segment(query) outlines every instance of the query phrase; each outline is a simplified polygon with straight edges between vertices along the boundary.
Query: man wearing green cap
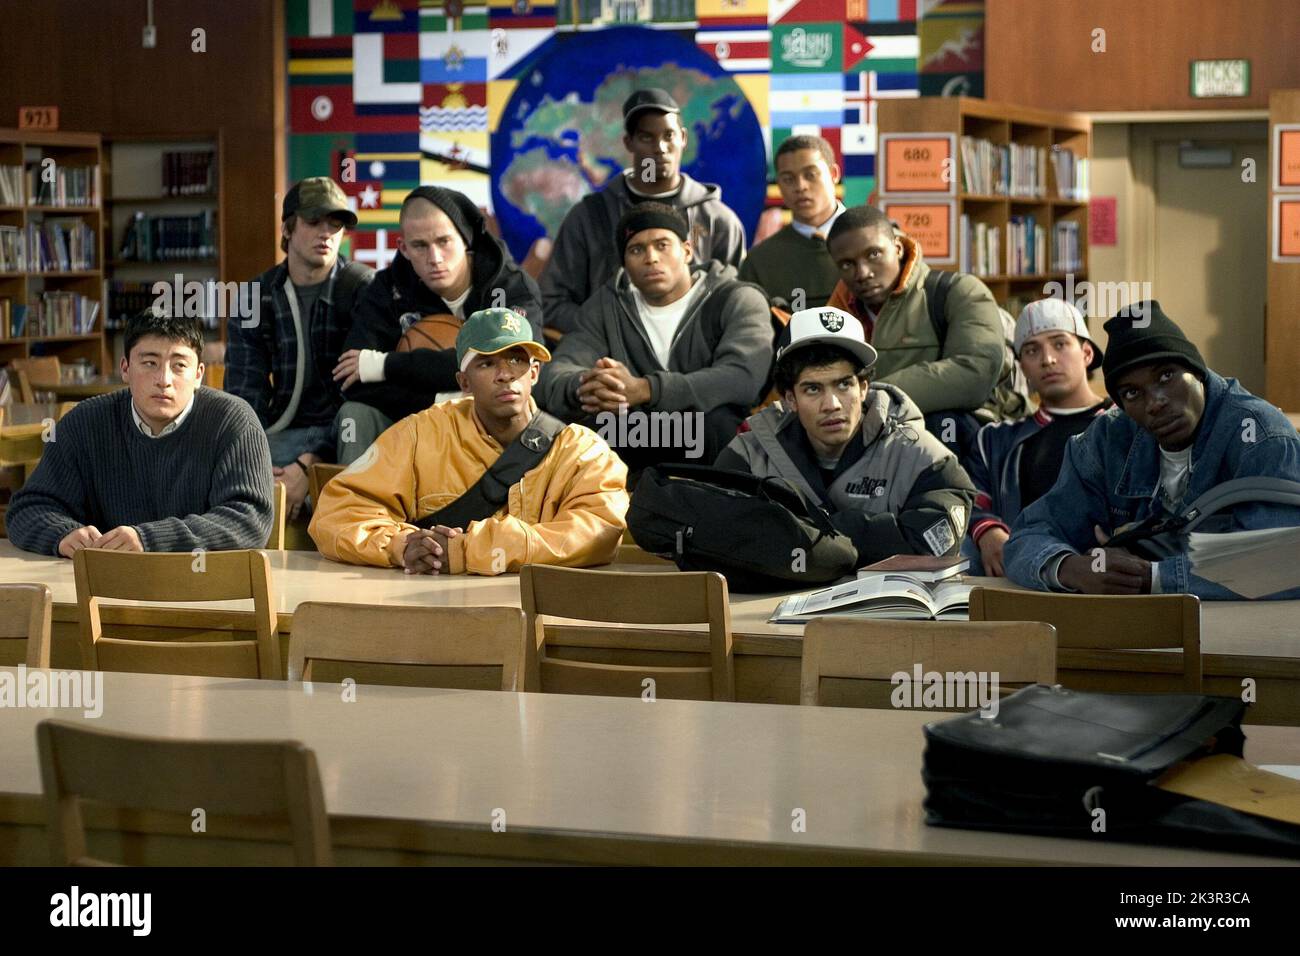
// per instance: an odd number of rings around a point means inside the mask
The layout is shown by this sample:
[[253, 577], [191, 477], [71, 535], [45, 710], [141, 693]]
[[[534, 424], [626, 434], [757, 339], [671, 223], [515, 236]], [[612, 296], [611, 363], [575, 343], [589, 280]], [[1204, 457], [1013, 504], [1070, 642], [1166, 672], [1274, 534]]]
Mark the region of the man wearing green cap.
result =
[[340, 187], [327, 177], [313, 177], [300, 181], [284, 196], [281, 247], [287, 258], [257, 278], [261, 306], [255, 321], [229, 320], [224, 390], [245, 399], [253, 408], [267, 434], [275, 479], [286, 485], [288, 517], [295, 518], [308, 492], [307, 473], [312, 462], [333, 460], [336, 440], [334, 422], [344, 397], [332, 374], [352, 325], [352, 316], [375, 272], [366, 265], [348, 261], [338, 253], [345, 231], [358, 221]]
[[621, 541], [627, 508], [626, 467], [596, 433], [578, 423], [565, 425], [539, 411], [531, 393], [549, 350], [534, 340], [528, 319], [510, 309], [493, 308], [476, 311], [466, 321], [455, 339], [456, 383], [467, 397], [440, 403], [405, 417], [383, 433], [349, 468], [325, 486], [309, 530], [322, 554], [340, 562], [398, 568], [413, 574], [463, 573], [494, 574], [517, 571], [524, 563], [587, 566], [611, 562]]

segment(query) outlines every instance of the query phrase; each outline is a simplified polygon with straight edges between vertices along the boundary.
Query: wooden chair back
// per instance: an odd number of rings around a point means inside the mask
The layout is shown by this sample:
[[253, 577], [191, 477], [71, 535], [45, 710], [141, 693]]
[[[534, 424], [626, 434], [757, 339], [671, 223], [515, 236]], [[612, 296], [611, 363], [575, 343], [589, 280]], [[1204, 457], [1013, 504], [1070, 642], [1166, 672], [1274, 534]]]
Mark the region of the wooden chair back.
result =
[[308, 471], [309, 493], [313, 504], [319, 501], [321, 491], [327, 482], [345, 470], [346, 466], [337, 464], [315, 463], [310, 466]]
[[[80, 622], [80, 643], [84, 668], [95, 670], [279, 679], [282, 672], [276, 631], [277, 623], [269, 560], [264, 551], [214, 551], [193, 555], [189, 553], [129, 553], [82, 549], [73, 557]], [[253, 599], [253, 640], [207, 641], [133, 640], [104, 636], [99, 604], [102, 598], [135, 601], [185, 603]], [[166, 623], [172, 615], [168, 608], [135, 608], [132, 615], [140, 622]], [[249, 629], [246, 612], [223, 612], [238, 629]]]
[[435, 687], [459, 686], [444, 679], [449, 668], [501, 667], [501, 691], [520, 691], [532, 689], [524, 686], [524, 667], [527, 636], [523, 611], [512, 607], [423, 607], [359, 605], [310, 601], [299, 604], [294, 614], [289, 650], [288, 680], [312, 681], [313, 663], [326, 661], [367, 664], [400, 665], [419, 677], [414, 686]]
[[[923, 676], [933, 671], [942, 674], [997, 673], [999, 691], [1006, 685], [1055, 684], [1057, 638], [1050, 624], [1020, 622], [1001, 624], [890, 620], [852, 620], [821, 616], [810, 621], [804, 631], [800, 699], [803, 705], [821, 705], [824, 679], [832, 678], [889, 683], [900, 671], [914, 681], [918, 664]], [[944, 709], [976, 709], [979, 702], [971, 702], [969, 706]], [[955, 685], [971, 690], [969, 682], [957, 681]]]
[[296, 741], [191, 741], [109, 732], [70, 722], [46, 720], [37, 725], [38, 749], [47, 814], [51, 864], [58, 866], [103, 864], [87, 856], [86, 835], [81, 812], [82, 798], [115, 807], [190, 816], [195, 808], [202, 808], [209, 818], [225, 816], [262, 819], [286, 828], [297, 866], [329, 866], [332, 858], [330, 831], [315, 753]]
[[41, 584], [0, 584], [0, 665], [14, 665], [22, 663], [29, 667], [49, 668], [52, 619], [52, 592], [48, 586]]
[[[595, 571], [526, 564], [520, 572], [521, 602], [528, 625], [527, 665], [529, 685], [544, 692], [640, 697], [646, 689], [645, 678], [653, 679], [656, 698], [734, 701], [734, 657], [726, 580], [715, 572], [641, 572]], [[710, 665], [706, 667], [610, 664], [559, 658], [545, 654], [545, 615], [580, 621], [638, 625], [702, 624], [708, 627]]]
[[278, 480], [273, 482], [273, 524], [265, 547], [269, 550], [283, 550], [285, 546], [287, 501], [287, 492], [284, 484]]
[[9, 362], [18, 379], [23, 402], [36, 402], [35, 393], [39, 390], [60, 384], [61, 376], [61, 362], [57, 356], [39, 356], [24, 358], [16, 358]]
[[1079, 595], [976, 587], [970, 593], [970, 620], [975, 621], [1040, 620], [1056, 627], [1058, 648], [1103, 651], [1177, 648], [1182, 650], [1183, 691], [1200, 693], [1202, 686], [1202, 666], [1200, 644], [1200, 601], [1195, 595]]

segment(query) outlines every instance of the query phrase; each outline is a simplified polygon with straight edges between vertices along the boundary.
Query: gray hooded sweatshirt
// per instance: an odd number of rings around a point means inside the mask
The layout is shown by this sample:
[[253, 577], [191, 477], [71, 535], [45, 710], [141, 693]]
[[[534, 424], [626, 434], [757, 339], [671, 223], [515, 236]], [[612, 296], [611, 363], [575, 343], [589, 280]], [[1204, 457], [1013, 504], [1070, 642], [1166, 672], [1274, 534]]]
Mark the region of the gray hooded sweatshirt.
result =
[[958, 553], [975, 495], [973, 484], [950, 451], [924, 427], [923, 415], [913, 401], [896, 386], [873, 382], [864, 401], [861, 428], [844, 450], [828, 482], [796, 413], [775, 402], [749, 418], [715, 463], [715, 467], [748, 472], [758, 477], [780, 477], [796, 488], [809, 504], [824, 508], [836, 529], [850, 536], [858, 550], [859, 566], [899, 554], [950, 555]]
[[549, 363], [544, 363], [538, 387], [541, 407], [566, 421], [579, 421], [585, 416], [577, 397], [580, 374], [591, 369], [599, 358], [610, 357], [626, 365], [634, 375], [649, 379], [651, 395], [647, 410], [709, 412], [721, 406], [742, 406], [745, 412], [757, 402], [771, 364], [774, 333], [766, 297], [756, 286], [738, 281], [733, 267], [714, 261], [692, 270], [697, 282], [705, 284], [682, 319], [672, 341], [667, 369], [658, 362], [644, 327], [627, 272], [620, 269], [613, 280], [606, 282], [582, 308], [576, 327], [564, 336]]
[[616, 225], [623, 213], [638, 201], [661, 201], [680, 210], [688, 221], [695, 265], [716, 260], [739, 268], [744, 257], [746, 240], [744, 229], [735, 213], [722, 202], [720, 186], [698, 182], [683, 172], [681, 189], [676, 196], [662, 200], [638, 197], [628, 189], [626, 173], [618, 176], [601, 191], [587, 195], [568, 212], [554, 241], [553, 250], [540, 280], [546, 326], [567, 333], [575, 327], [580, 307], [623, 266], [619, 245], [615, 240]]

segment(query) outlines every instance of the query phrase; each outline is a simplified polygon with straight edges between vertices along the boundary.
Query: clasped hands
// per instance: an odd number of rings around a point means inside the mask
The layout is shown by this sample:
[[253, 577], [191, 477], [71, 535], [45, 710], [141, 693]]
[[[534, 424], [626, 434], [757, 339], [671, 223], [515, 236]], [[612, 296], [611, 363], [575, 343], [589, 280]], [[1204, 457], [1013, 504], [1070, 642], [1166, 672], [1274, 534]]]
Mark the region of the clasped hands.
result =
[[119, 526], [102, 535], [96, 527], [88, 525], [78, 528], [63, 537], [59, 542], [58, 551], [59, 555], [70, 559], [78, 551], [84, 548], [129, 552], [144, 552], [143, 546], [136, 528], [129, 526]]
[[621, 407], [633, 407], [649, 403], [651, 395], [649, 379], [635, 376], [623, 363], [609, 357], [605, 357], [598, 360], [593, 368], [580, 374], [577, 396], [583, 411], [588, 414], [619, 411]]

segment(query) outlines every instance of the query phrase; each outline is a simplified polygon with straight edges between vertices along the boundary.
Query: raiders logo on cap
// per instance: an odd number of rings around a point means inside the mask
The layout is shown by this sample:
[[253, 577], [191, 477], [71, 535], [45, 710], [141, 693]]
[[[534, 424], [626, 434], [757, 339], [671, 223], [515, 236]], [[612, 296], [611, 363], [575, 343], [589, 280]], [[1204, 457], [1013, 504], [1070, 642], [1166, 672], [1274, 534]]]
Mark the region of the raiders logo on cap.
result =
[[836, 333], [842, 329], [844, 324], [843, 317], [836, 311], [827, 310], [820, 313], [819, 316], [821, 323], [829, 332]]

